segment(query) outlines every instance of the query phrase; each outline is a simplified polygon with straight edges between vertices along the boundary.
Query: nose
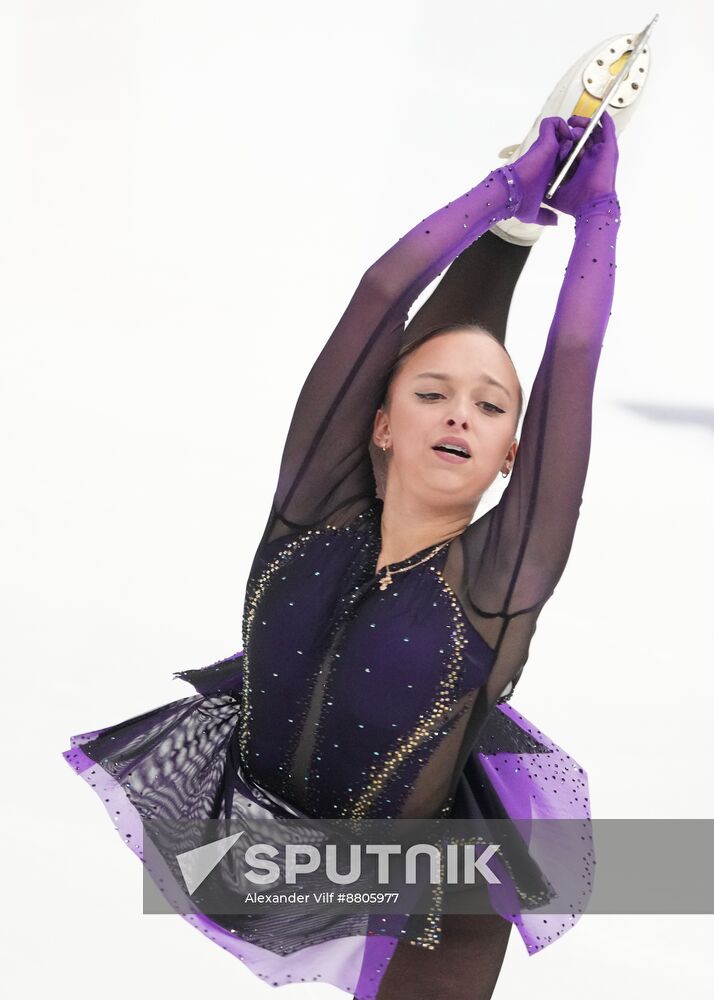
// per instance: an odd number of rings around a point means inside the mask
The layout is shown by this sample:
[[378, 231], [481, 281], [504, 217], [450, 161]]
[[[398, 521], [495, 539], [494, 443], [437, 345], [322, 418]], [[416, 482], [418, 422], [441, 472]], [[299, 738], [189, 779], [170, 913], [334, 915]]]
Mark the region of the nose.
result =
[[451, 398], [447, 413], [450, 413], [446, 422], [449, 427], [459, 426], [465, 430], [469, 427], [469, 420], [470, 408], [472, 404], [470, 397], [462, 393], [456, 393]]
[[468, 423], [465, 417], [459, 415], [458, 419], [453, 417], [448, 418], [447, 423], [451, 426], [458, 424], [464, 429], [467, 429]]

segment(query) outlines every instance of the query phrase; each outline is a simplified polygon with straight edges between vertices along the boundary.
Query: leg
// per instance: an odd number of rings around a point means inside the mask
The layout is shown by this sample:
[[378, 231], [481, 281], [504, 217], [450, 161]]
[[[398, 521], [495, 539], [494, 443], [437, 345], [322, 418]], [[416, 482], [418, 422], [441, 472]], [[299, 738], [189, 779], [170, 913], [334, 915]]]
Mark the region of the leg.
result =
[[491, 1000], [507, 947], [512, 924], [497, 914], [447, 914], [442, 915], [442, 940], [434, 950], [426, 950], [407, 944], [399, 944], [392, 957], [377, 994], [377, 1000], [472, 1000]]
[[503, 343], [505, 339], [507, 318], [514, 289], [531, 248], [509, 243], [490, 232], [486, 232], [454, 260], [431, 295], [409, 322], [404, 335], [405, 343], [421, 336], [429, 330], [450, 322], [476, 322], [487, 328]]

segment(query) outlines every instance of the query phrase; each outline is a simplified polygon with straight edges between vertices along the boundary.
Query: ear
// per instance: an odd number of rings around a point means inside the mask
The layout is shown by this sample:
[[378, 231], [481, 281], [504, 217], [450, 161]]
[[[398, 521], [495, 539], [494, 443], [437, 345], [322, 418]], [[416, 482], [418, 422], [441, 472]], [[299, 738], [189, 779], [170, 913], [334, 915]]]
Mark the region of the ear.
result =
[[377, 447], [381, 447], [381, 441], [389, 431], [389, 420], [385, 411], [380, 406], [376, 412], [373, 423], [372, 440]]
[[511, 471], [514, 463], [518, 448], [518, 441], [515, 437], [510, 446], [501, 469], [502, 472]]

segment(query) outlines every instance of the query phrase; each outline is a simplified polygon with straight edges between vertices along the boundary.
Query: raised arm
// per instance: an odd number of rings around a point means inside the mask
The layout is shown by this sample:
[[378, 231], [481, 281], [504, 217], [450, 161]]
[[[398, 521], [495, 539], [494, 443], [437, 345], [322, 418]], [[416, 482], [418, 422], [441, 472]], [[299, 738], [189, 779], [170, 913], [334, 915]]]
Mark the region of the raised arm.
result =
[[[331, 521], [343, 520], [375, 499], [375, 485], [368, 448], [374, 415], [382, 399], [388, 373], [398, 353], [409, 308], [423, 289], [466, 248], [495, 223], [516, 214], [524, 221], [555, 222], [554, 214], [540, 208], [540, 199], [524, 198], [520, 185], [517, 163], [496, 169], [474, 187], [415, 226], [365, 272], [347, 308], [313, 366], [300, 392], [286, 439], [271, 513], [263, 537], [263, 544], [288, 533]], [[564, 137], [571, 138], [563, 119], [545, 119], [535, 144], [553, 171]]]
[[538, 613], [561, 577], [570, 551], [580, 508], [590, 452], [592, 397], [601, 349], [613, 302], [616, 245], [621, 211], [614, 191], [617, 150], [614, 126], [610, 116], [603, 116], [603, 128], [595, 133], [572, 177], [557, 193], [551, 204], [576, 218], [574, 242], [544, 352], [529, 399], [511, 479], [498, 505], [470, 526], [462, 537], [460, 579], [457, 585], [482, 636], [498, 651], [489, 682], [489, 703], [515, 683], [526, 660]]

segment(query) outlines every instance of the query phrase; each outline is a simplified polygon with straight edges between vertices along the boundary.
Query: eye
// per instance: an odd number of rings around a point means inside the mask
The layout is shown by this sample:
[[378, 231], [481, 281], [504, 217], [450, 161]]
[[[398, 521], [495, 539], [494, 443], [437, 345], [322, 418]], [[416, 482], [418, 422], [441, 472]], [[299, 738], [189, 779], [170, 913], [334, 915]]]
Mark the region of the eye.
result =
[[[446, 398], [443, 394], [436, 392], [425, 393], [415, 392], [415, 394], [419, 399], [430, 402]], [[491, 414], [504, 413], [505, 411], [496, 405], [489, 402], [484, 401], [476, 405], [485, 407], [487, 412]]]

